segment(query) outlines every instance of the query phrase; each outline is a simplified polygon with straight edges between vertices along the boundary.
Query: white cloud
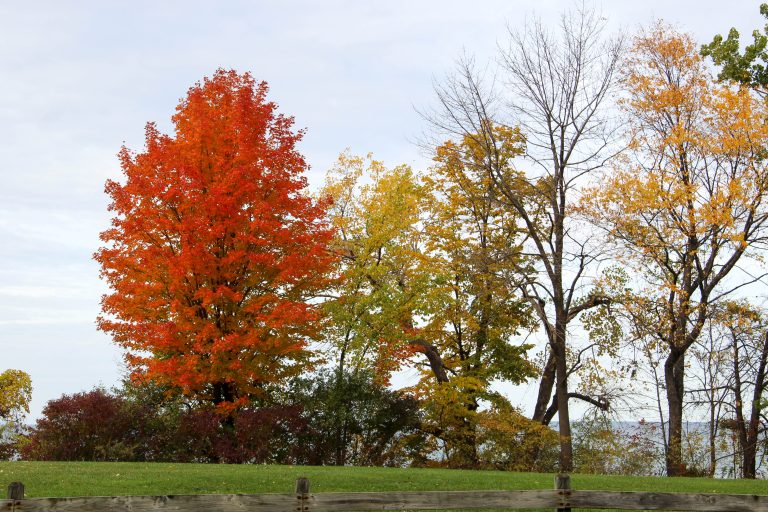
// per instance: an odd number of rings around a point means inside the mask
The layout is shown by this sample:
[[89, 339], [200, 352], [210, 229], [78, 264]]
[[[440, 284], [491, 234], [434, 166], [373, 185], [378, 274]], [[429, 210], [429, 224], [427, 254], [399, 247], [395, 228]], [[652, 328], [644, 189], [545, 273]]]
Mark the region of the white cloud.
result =
[[[0, 286], [0, 297], [19, 298], [41, 298], [60, 297], [65, 298], [73, 296], [73, 290], [69, 289], [38, 286]], [[81, 294], [86, 292], [85, 289], [78, 290]]]

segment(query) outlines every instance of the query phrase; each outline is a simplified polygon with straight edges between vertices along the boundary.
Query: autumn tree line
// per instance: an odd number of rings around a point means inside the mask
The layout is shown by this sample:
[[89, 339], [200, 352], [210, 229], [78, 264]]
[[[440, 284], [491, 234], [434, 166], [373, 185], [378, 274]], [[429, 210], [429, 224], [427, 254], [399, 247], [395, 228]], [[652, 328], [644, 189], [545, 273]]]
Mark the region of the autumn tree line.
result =
[[[768, 75], [765, 70], [768, 33], [757, 31], [744, 49], [735, 30], [701, 47], [692, 38], [661, 22], [628, 38], [607, 34], [602, 16], [582, 7], [564, 15], [555, 29], [537, 20], [509, 33], [492, 68], [465, 58], [435, 88], [435, 107], [421, 112], [430, 128], [421, 143], [434, 162], [428, 169], [388, 165], [372, 157], [342, 153], [317, 192], [308, 192], [305, 160], [295, 147], [304, 133], [267, 98], [268, 87], [248, 74], [222, 70], [194, 85], [177, 107], [170, 136], [148, 123], [144, 150], [119, 152], [123, 179], [106, 183], [113, 220], [95, 257], [112, 292], [103, 297], [98, 326], [123, 348], [130, 377], [119, 390], [96, 389], [50, 401], [35, 426], [25, 429], [17, 418], [2, 439], [8, 456], [47, 460], [123, 460], [411, 466], [678, 475], [697, 474], [755, 478], [764, 467], [768, 448], [768, 315], [765, 309], [764, 259], [768, 232]], [[0, 411], [7, 421], [29, 404], [29, 382], [3, 387], [1, 396], [23, 397]], [[529, 410], [502, 389], [535, 382], [535, 402]], [[406, 388], [391, 389], [392, 376], [404, 371], [417, 376]], [[642, 420], [627, 430], [613, 419]], [[587, 411], [575, 422], [570, 411]]]

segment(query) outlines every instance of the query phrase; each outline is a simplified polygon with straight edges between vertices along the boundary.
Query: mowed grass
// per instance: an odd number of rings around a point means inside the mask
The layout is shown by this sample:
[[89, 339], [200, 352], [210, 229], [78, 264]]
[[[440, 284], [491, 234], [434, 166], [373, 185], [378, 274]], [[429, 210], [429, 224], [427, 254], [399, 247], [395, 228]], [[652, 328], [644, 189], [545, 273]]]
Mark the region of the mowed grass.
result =
[[[553, 488], [554, 475], [550, 474], [484, 471], [350, 467], [326, 467], [147, 463], [39, 462], [0, 462], [0, 487], [4, 488], [12, 481], [24, 482], [28, 497], [147, 495], [238, 493], [293, 493], [296, 477], [309, 477], [312, 493], [331, 492], [414, 491], [447, 490], [520, 490]], [[695, 478], [631, 477], [588, 475], [572, 475], [573, 489], [596, 490], [752, 494], [768, 494], [767, 481], [727, 480]]]

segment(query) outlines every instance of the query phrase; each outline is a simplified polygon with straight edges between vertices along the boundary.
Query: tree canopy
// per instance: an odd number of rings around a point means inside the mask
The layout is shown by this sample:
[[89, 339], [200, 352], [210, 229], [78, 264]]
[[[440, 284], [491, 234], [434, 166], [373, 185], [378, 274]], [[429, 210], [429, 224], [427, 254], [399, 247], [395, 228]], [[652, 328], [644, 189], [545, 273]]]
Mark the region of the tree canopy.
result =
[[0, 373], [0, 420], [14, 420], [20, 415], [29, 412], [29, 405], [32, 395], [32, 384], [30, 376], [21, 370], [9, 369]]
[[125, 181], [107, 181], [106, 190], [111, 199], [112, 227], [101, 234], [104, 246], [94, 255], [112, 292], [103, 297], [98, 326], [127, 351], [126, 360], [135, 379], [150, 380], [227, 411], [260, 396], [266, 386], [305, 370], [309, 360], [308, 343], [318, 335], [319, 310], [310, 300], [328, 285], [332, 254], [326, 249], [333, 231], [324, 218], [325, 203], [312, 200], [305, 192], [307, 163], [295, 148], [303, 133], [292, 130], [293, 119], [278, 112], [276, 104], [267, 100], [268, 84], [255, 81], [251, 75], [221, 70], [193, 86], [175, 110], [173, 135], [161, 134], [152, 122], [146, 126], [146, 148], [138, 154], [123, 147], [119, 155]]
[[713, 82], [691, 38], [661, 24], [637, 37], [622, 75], [628, 95], [625, 105], [631, 132], [630, 150], [634, 158], [624, 166], [619, 166], [591, 191], [589, 211], [593, 220], [607, 229], [609, 242], [618, 248], [623, 260], [641, 270], [642, 290], [625, 302], [633, 319], [633, 326], [638, 336], [665, 348], [664, 377], [668, 406], [669, 429], [667, 470], [669, 475], [683, 474], [681, 446], [686, 353], [701, 334], [716, 302], [758, 278], [745, 271], [734, 282], [727, 277], [739, 272], [738, 263], [766, 244], [768, 175], [765, 165], [765, 148], [768, 143], [767, 106], [747, 88], [734, 88]]

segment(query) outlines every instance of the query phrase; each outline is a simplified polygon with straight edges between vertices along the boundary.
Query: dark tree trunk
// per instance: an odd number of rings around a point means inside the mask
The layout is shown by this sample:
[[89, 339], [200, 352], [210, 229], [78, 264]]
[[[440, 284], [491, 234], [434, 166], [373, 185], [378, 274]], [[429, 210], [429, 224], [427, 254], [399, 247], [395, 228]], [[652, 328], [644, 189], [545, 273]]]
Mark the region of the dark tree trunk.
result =
[[664, 370], [668, 408], [668, 446], [666, 460], [667, 476], [683, 476], [686, 471], [682, 456], [682, 427], [684, 380], [684, 368], [685, 360], [684, 353], [679, 353], [673, 350], [670, 353], [665, 362]]
[[553, 395], [553, 391], [556, 378], [556, 366], [554, 353], [550, 350], [548, 358], [540, 378], [538, 394], [533, 414], [531, 420], [545, 424], [549, 424], [549, 420], [545, 418], [546, 413]]
[[742, 478], [749, 479], [756, 479], [756, 467], [757, 449], [760, 420], [760, 406], [763, 392], [766, 387], [766, 372], [768, 365], [768, 332], [763, 340], [756, 372], [751, 402], [751, 408], [749, 422], [744, 421], [742, 383], [738, 344], [738, 340], [734, 338], [734, 379], [736, 426], [741, 452]]
[[565, 473], [573, 471], [572, 437], [568, 405], [567, 368], [565, 338], [565, 324], [562, 327], [562, 333], [558, 332], [558, 341], [556, 345], [553, 349], [556, 355], [556, 374], [557, 378], [556, 389], [556, 399], [558, 406], [558, 427], [560, 439], [560, 455], [559, 459], [560, 471]]
[[[540, 378], [538, 395], [533, 414], [531, 418], [533, 421], [547, 425], [550, 423], [552, 416], [546, 414], [550, 406], [550, 402], [553, 398], [553, 393], [556, 377], [556, 368], [555, 359], [551, 348]], [[526, 464], [529, 470], [535, 470], [536, 465], [541, 449], [540, 444], [535, 442], [527, 442], [526, 445], [530, 446], [526, 454]]]

